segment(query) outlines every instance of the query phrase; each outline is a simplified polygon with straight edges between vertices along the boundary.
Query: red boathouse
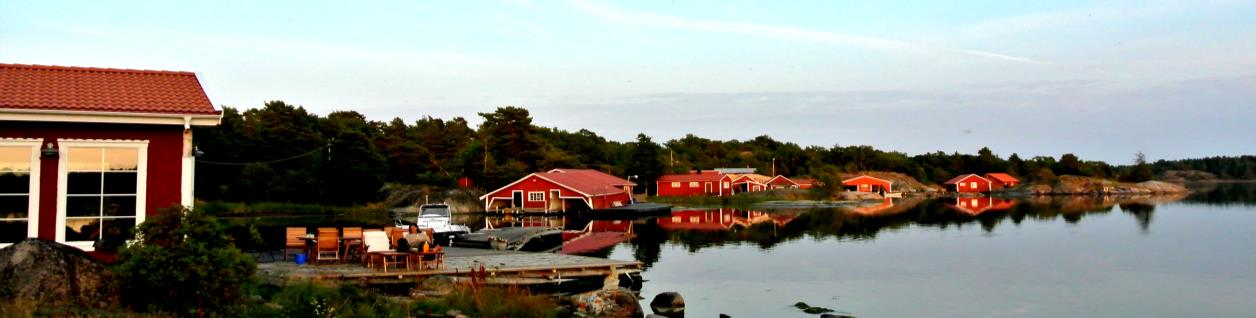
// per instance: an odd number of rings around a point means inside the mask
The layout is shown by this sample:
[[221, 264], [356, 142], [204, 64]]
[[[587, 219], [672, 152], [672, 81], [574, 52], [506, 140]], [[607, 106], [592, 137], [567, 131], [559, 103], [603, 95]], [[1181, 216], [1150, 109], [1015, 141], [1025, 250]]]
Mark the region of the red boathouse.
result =
[[696, 171], [686, 174], [671, 174], [661, 176], [656, 182], [656, 195], [661, 196], [691, 196], [714, 195], [720, 195], [720, 182], [723, 175], [717, 171], [709, 170], [703, 171]]
[[1020, 180], [1008, 174], [1004, 173], [988, 173], [984, 176], [992, 182], [992, 189], [998, 189], [1011, 188], [1016, 186], [1020, 184]]
[[943, 183], [949, 191], [963, 193], [985, 193], [991, 191], [992, 183], [990, 180], [975, 174], [966, 174], [955, 177]]
[[564, 212], [570, 210], [593, 210], [624, 206], [632, 203], [631, 189], [637, 184], [599, 171], [587, 169], [554, 169], [549, 171], [530, 174], [514, 182], [480, 197], [485, 203], [485, 211], [492, 211], [506, 209], [520, 209], [525, 211], [546, 212]]
[[862, 192], [892, 192], [892, 184], [890, 181], [865, 175], [862, 175], [857, 177], [842, 181], [842, 186], [849, 191]]
[[194, 73], [182, 72], [9, 64], [0, 64], [0, 246], [6, 246], [28, 237], [44, 238], [90, 251], [103, 244], [117, 244], [125, 233], [159, 209], [178, 204], [191, 207], [193, 201], [193, 167], [192, 126], [211, 126], [219, 124], [220, 112], [213, 107]]

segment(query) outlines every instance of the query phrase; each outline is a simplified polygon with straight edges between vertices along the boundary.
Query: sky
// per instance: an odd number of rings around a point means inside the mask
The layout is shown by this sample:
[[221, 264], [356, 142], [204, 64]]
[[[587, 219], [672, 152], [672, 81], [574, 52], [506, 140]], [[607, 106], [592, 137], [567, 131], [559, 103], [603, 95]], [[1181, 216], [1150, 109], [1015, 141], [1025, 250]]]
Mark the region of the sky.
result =
[[508, 1], [389, 2], [251, 1], [0, 1], [0, 63], [195, 71], [214, 105], [253, 109], [270, 100], [283, 100], [320, 114], [353, 109], [374, 120], [464, 117], [478, 124], [478, 113], [509, 105], [529, 108], [536, 124], [570, 130], [587, 129], [614, 140], [629, 141], [642, 132], [661, 142], [690, 134], [713, 139], [748, 139], [763, 135], [806, 146], [862, 145], [914, 154], [936, 151], [974, 153], [984, 146], [1005, 157], [1016, 152], [1022, 157], [1074, 153], [1085, 159], [1128, 164], [1140, 150], [1153, 160], [1256, 153], [1256, 3], [1252, 1], [713, 1]]

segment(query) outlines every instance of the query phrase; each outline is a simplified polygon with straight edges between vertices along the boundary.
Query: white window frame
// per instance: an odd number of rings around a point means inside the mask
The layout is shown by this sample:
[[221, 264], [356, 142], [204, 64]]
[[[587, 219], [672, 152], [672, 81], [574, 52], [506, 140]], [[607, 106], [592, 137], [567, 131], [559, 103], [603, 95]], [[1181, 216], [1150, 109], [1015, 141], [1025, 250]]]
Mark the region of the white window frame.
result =
[[674, 188], [679, 188], [681, 184], [680, 182], [671, 182], [671, 187]]
[[724, 181], [726, 182], [722, 182], [724, 190], [730, 188], [730, 182]]
[[699, 183], [700, 182], [693, 181], [691, 182], [689, 182], [689, 187], [692, 188], [698, 188], [700, 186]]
[[544, 202], [545, 200], [545, 192], [543, 191], [528, 191], [527, 194], [526, 200], [529, 202]]
[[976, 189], [978, 186], [977, 182], [974, 181], [969, 183], [970, 187], [970, 189]]
[[[5, 139], [0, 139], [0, 146], [7, 147], [19, 147], [28, 146], [32, 148], [31, 153], [31, 159], [30, 177], [28, 193], [28, 212], [26, 220], [28, 224], [27, 235], [28, 238], [38, 238], [39, 214], [40, 180], [40, 174], [41, 160], [40, 160], [42, 140], [33, 138], [7, 138]], [[0, 248], [7, 247], [14, 243], [0, 243]], [[15, 219], [6, 219], [9, 220], [17, 220]]]
[[61, 155], [59, 156], [57, 190], [57, 209], [55, 241], [87, 251], [94, 251], [94, 241], [66, 241], [65, 237], [67, 192], [69, 150], [73, 148], [125, 148], [138, 149], [137, 157], [136, 214], [135, 223], [137, 227], [144, 222], [147, 214], [146, 203], [146, 193], [148, 165], [147, 159], [149, 142], [145, 140], [93, 140], [71, 139], [57, 139]]

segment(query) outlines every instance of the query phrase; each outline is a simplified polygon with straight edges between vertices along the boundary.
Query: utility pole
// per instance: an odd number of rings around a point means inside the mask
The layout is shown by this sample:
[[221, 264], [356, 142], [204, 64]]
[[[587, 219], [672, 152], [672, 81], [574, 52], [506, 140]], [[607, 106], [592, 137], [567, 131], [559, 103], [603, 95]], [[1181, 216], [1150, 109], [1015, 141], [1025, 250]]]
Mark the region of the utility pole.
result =
[[771, 170], [771, 176], [776, 176], [775, 157], [772, 157]]
[[674, 152], [670, 147], [668, 148], [669, 152], [669, 170], [674, 170]]

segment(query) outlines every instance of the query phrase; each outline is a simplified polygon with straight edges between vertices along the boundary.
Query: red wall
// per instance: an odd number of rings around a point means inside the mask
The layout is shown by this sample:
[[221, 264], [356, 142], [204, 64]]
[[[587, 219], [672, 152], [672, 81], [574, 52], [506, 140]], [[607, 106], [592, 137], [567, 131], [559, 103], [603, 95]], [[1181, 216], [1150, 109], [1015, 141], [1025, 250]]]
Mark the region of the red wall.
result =
[[[698, 187], [690, 187], [690, 181], [680, 181], [680, 187], [676, 188], [672, 187], [671, 182], [661, 181], [655, 183], [657, 184], [656, 196], [690, 196], [713, 195], [718, 195], [720, 183], [716, 181], [698, 181]], [[705, 186], [709, 182], [711, 191], [707, 193]]]
[[[153, 215], [157, 209], [180, 203], [182, 143], [182, 126], [69, 123], [25, 122], [0, 121], [0, 138], [44, 138], [43, 144], [56, 143], [56, 139], [113, 139], [148, 140], [147, 160], [146, 215]], [[58, 159], [42, 159], [41, 166], [39, 216], [39, 238], [55, 239], [57, 202]]]
[[[977, 176], [973, 175], [960, 180], [954, 186], [958, 189], [955, 191], [962, 193], [978, 193], [989, 192], [991, 189], [991, 183]], [[973, 188], [967, 184], [973, 182], [977, 182], [978, 184], [977, 188]], [[964, 186], [960, 186], [960, 184], [964, 184]]]
[[[872, 188], [871, 185], [879, 186], [881, 190], [890, 191], [891, 184], [887, 182], [869, 178], [856, 178], [843, 182], [843, 186], [857, 186], [857, 192], [872, 192]], [[864, 187], [859, 185], [869, 185], [869, 187]]]
[[[522, 208], [532, 210], [546, 210], [551, 190], [559, 190], [562, 197], [578, 197], [582, 200], [585, 199], [584, 195], [557, 185], [551, 182], [533, 175], [529, 175], [522, 181], [501, 189], [489, 194], [485, 199], [486, 203], [494, 198], [499, 198], [493, 203], [505, 203], [511, 201], [514, 190], [523, 190], [523, 200]], [[613, 207], [613, 202], [618, 201], [623, 205], [627, 205], [631, 203], [631, 197], [627, 192], [604, 196], [598, 196], [592, 197], [593, 209], [602, 209]], [[543, 191], [546, 196], [546, 201], [538, 202], [531, 202], [527, 200], [527, 193], [532, 191]], [[567, 208], [572, 209], [572, 204], [577, 204], [574, 202], [568, 202]]]

